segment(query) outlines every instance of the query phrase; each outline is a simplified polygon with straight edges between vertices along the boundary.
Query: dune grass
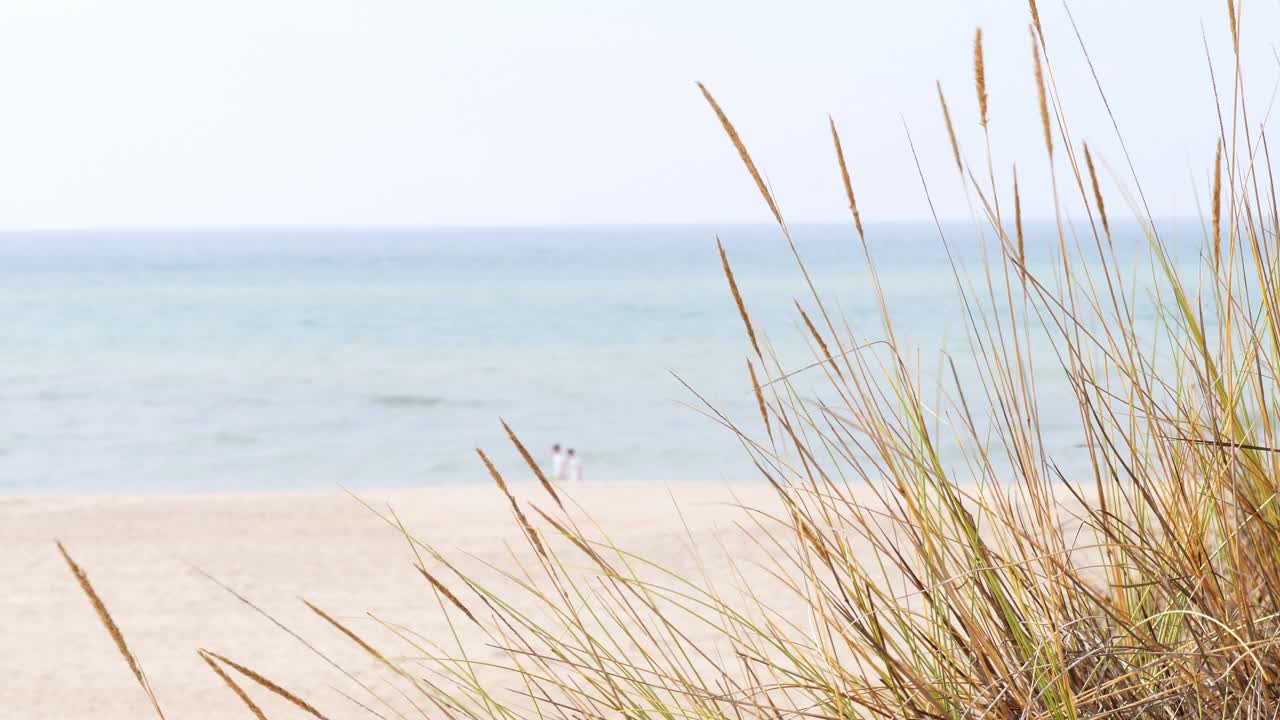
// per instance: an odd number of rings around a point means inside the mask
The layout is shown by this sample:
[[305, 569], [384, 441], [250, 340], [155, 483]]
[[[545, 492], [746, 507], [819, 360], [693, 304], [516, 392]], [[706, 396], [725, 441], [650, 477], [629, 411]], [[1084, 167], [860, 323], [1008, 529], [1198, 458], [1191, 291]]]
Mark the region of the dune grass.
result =
[[[482, 659], [456, 638], [427, 638], [379, 619], [403, 643], [393, 652], [375, 647], [312, 606], [397, 681], [421, 717], [705, 719], [1271, 717], [1280, 705], [1280, 383], [1280, 277], [1276, 249], [1280, 220], [1265, 132], [1250, 122], [1238, 79], [1229, 98], [1215, 98], [1224, 129], [1217, 145], [1198, 285], [1179, 275], [1135, 177], [1121, 178], [1123, 198], [1145, 236], [1159, 318], [1151, 333], [1135, 318], [1136, 277], [1117, 256], [1095, 151], [1071, 136], [1034, 0], [1030, 20], [1035, 83], [1025, 96], [1044, 128], [1044, 162], [1054, 175], [1057, 261], [1048, 275], [1027, 262], [1016, 176], [991, 167], [986, 72], [980, 31], [973, 46], [985, 166], [968, 162], [940, 84], [938, 93], [950, 148], [975, 210], [974, 223], [993, 248], [979, 284], [965, 283], [956, 269], [978, 383], [953, 382], [935, 403], [894, 328], [892, 309], [882, 297], [877, 333], [857, 335], [815, 288], [774, 197], [729, 117], [705, 87], [702, 91], [748, 171], [812, 293], [798, 307], [826, 393], [821, 400], [804, 395], [753, 324], [723, 245], [719, 251], [730, 295], [741, 316], [748, 369], [744, 383], [760, 416], [733, 420], [707, 405], [704, 412], [735, 434], [779, 499], [778, 509], [744, 508], [744, 525], [772, 560], [767, 573], [788, 592], [788, 603], [767, 603], [761, 595], [731, 594], [633, 555], [573, 509], [571, 494], [548, 484], [512, 430], [504, 427], [551, 502], [522, 504], [509, 490], [503, 472], [478, 451], [533, 551], [528, 567], [492, 569], [518, 590], [503, 594], [384, 515], [410, 542], [424, 583], [452, 624], [478, 626], [502, 660]], [[1063, 473], [1045, 448], [1040, 396], [1046, 360], [1070, 385], [1087, 461], [1082, 473]], [[833, 120], [834, 153], [851, 211], [850, 245], [862, 254], [878, 291], [873, 237], [863, 233], [851, 173]], [[200, 655], [259, 716], [260, 712], [223, 666], [277, 693], [288, 692], [219, 654]], [[151, 688], [82, 573], [71, 565], [148, 695]], [[946, 442], [965, 449], [960, 463], [942, 457]], [[1238, 37], [1238, 15], [1228, 2], [1232, 39]]]

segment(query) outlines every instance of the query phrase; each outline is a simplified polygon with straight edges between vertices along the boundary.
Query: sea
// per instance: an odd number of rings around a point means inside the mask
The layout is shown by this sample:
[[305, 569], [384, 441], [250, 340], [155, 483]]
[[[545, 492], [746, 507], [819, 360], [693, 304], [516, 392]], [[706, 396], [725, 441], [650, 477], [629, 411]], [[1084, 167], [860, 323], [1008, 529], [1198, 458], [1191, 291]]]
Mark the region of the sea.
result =
[[[475, 451], [482, 447], [513, 481], [530, 477], [499, 424], [507, 421], [541, 462], [555, 442], [577, 451], [588, 483], [753, 482], [761, 479], [737, 437], [720, 421], [727, 417], [751, 433], [762, 433], [745, 365], [752, 351], [720, 267], [715, 238], [722, 239], [756, 327], [784, 370], [799, 370], [816, 359], [793, 303], [815, 310], [810, 290], [778, 228], [764, 225], [427, 229], [7, 232], [0, 235], [0, 494], [140, 494], [355, 489], [491, 482]], [[962, 368], [973, 368], [960, 285], [985, 286], [984, 260], [995, 248], [972, 224], [899, 223], [868, 226], [867, 238], [902, 346], [928, 379], [945, 356]], [[855, 231], [848, 225], [794, 226], [795, 244], [829, 310], [864, 343], [884, 338], [877, 299]], [[1082, 453], [1070, 391], [1051, 351], [1037, 353], [1048, 452], [1067, 465]], [[1199, 222], [1172, 221], [1164, 234], [1180, 267], [1196, 273], [1203, 232]], [[1049, 270], [1058, 250], [1053, 224], [1027, 225], [1029, 265]], [[1146, 242], [1136, 227], [1117, 230], [1117, 245], [1142, 277]], [[810, 369], [792, 378], [805, 398], [830, 398], [821, 369]], [[1154, 318], [1154, 299], [1136, 291], [1140, 317]]]

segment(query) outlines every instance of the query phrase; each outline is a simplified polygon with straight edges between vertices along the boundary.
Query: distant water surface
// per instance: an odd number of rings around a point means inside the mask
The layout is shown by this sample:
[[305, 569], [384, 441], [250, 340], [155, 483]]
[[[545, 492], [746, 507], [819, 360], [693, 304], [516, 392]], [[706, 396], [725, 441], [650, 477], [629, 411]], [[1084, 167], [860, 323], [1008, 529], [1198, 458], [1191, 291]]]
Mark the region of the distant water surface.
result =
[[[723, 238], [752, 313], [788, 368], [812, 361], [791, 298], [814, 305], [776, 228], [750, 226], [441, 230], [9, 233], [0, 238], [0, 493], [151, 493], [383, 487], [486, 480], [472, 449], [484, 446], [515, 478], [525, 476], [498, 423], [504, 417], [541, 456], [554, 441], [579, 449], [590, 482], [753, 480], [756, 476], [735, 438], [695, 409], [699, 403], [679, 380], [752, 430], [758, 422], [744, 367], [749, 348], [720, 269], [713, 235]], [[954, 276], [933, 225], [873, 226], [868, 234], [899, 331], [926, 356], [945, 345], [962, 359], [967, 349]], [[830, 306], [867, 340], [881, 338], [876, 301], [855, 236], [844, 226], [802, 226], [795, 230], [798, 245]], [[958, 264], [978, 275], [979, 245], [968, 225], [946, 228]], [[1052, 261], [1051, 228], [1032, 226], [1031, 253], [1038, 264]], [[1198, 226], [1178, 225], [1172, 235], [1187, 241], [1178, 260], [1194, 268]], [[1065, 420], [1049, 441], [1053, 452], [1068, 456], [1080, 438]], [[1050, 402], [1068, 401], [1065, 385], [1048, 382], [1041, 389]], [[809, 372], [799, 381], [817, 387], [822, 376]], [[1142, 246], [1133, 232], [1124, 247]]]

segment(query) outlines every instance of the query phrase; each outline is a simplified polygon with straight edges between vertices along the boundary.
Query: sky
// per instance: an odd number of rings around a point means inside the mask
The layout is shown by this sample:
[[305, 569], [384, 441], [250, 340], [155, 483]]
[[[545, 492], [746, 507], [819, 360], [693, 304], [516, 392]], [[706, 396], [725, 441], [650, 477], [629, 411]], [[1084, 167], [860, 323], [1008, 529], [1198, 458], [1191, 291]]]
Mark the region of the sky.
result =
[[[906, 139], [912, 134], [937, 213], [945, 219], [970, 217], [970, 203], [952, 161], [933, 83], [942, 82], [966, 158], [986, 167], [972, 76], [973, 30], [984, 28], [993, 163], [999, 192], [1008, 195], [1015, 161], [1027, 218], [1052, 216], [1050, 177], [1036, 109], [1027, 5], [1022, 0], [781, 2], [542, 0], [218, 0], [5, 0], [0, 3], [0, 228], [278, 227], [764, 222], [769, 213], [694, 83], [704, 81], [733, 119], [791, 222], [843, 221], [848, 217], [827, 124], [830, 115], [840, 128], [861, 213], [870, 222], [927, 219], [931, 213]], [[1073, 12], [1155, 215], [1197, 215], [1196, 197], [1206, 197], [1218, 123], [1201, 29], [1208, 38], [1220, 92], [1229, 97], [1233, 70], [1225, 3], [1206, 0], [1074, 0]], [[1049, 57], [1075, 141], [1087, 140], [1098, 157], [1113, 215], [1128, 213], [1123, 192], [1134, 184], [1062, 4], [1041, 0]], [[1253, 120], [1265, 114], [1280, 70], [1272, 43], [1280, 15], [1277, 2], [1236, 0], [1243, 8], [1244, 75]]]

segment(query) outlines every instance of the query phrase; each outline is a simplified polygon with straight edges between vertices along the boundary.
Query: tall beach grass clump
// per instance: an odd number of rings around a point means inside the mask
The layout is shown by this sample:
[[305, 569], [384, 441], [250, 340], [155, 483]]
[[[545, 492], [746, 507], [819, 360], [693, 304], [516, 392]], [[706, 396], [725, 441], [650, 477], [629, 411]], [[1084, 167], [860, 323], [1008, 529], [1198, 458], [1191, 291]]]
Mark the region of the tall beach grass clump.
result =
[[[706, 719], [1272, 717], [1280, 711], [1280, 402], [1280, 215], [1265, 130], [1249, 118], [1240, 81], [1239, 15], [1227, 2], [1236, 79], [1229, 94], [1214, 97], [1223, 128], [1216, 144], [1199, 279], [1179, 273], [1134, 175], [1124, 179], [1120, 204], [1100, 181], [1097, 149], [1072, 136], [1036, 4], [1031, 0], [1029, 24], [1034, 83], [1024, 99], [1042, 127], [1043, 155], [1022, 160], [1050, 168], [1057, 249], [1051, 269], [1028, 262], [1017, 173], [996, 169], [981, 30], [973, 40], [977, 116], [966, 125], [937, 90], [948, 146], [991, 254], [978, 283], [965, 283], [955, 269], [977, 382], [954, 380], [936, 403], [898, 335], [876, 273], [874, 239], [864, 228], [854, 193], [858, 184], [832, 120], [833, 153], [851, 214], [850, 248], [862, 255], [881, 302], [877, 331], [857, 334], [815, 287], [774, 196], [728, 115], [707, 88], [700, 87], [792, 253], [810, 295], [797, 308], [823, 387], [821, 400], [800, 392], [752, 318], [722, 244], [722, 271], [742, 323], [752, 418], [729, 418], [708, 405], [706, 412], [736, 436], [779, 498], [776, 508], [744, 508], [744, 522], [771, 561], [766, 573], [785, 591], [785, 604], [754, 593], [730, 594], [636, 556], [573, 509], [571, 493], [550, 487], [511, 428], [505, 428], [550, 502], [524, 503], [511, 493], [502, 470], [478, 451], [532, 551], [529, 566], [499, 570], [515, 590], [500, 592], [387, 517], [412, 542], [419, 571], [454, 627], [480, 633], [499, 660], [388, 624], [404, 645], [389, 652], [328, 619], [390, 674], [421, 717]], [[1065, 472], [1047, 450], [1040, 387], [1047, 365], [1067, 380], [1081, 437], [1079, 471]], [[1116, 254], [1112, 211], [1127, 204], [1145, 241], [1157, 318], [1145, 325], [1136, 313], [1137, 273]], [[270, 682], [219, 654], [200, 654], [252, 711], [260, 713], [227, 669], [270, 689]], [[960, 140], [971, 125], [981, 134], [983, 162], [971, 163]], [[1133, 171], [1121, 137], [1113, 164]], [[964, 449], [960, 463], [943, 457], [944, 444]], [[1079, 37], [1052, 38], [1055, 50]]]

